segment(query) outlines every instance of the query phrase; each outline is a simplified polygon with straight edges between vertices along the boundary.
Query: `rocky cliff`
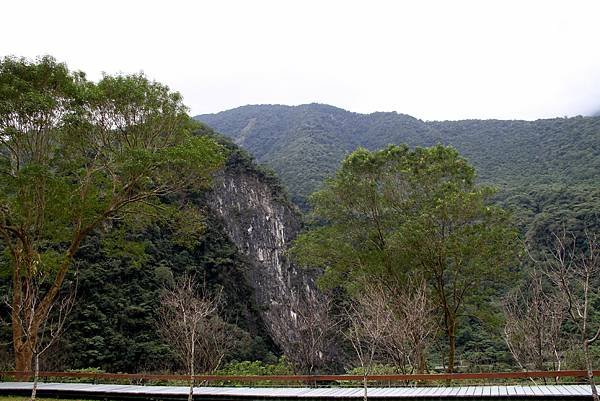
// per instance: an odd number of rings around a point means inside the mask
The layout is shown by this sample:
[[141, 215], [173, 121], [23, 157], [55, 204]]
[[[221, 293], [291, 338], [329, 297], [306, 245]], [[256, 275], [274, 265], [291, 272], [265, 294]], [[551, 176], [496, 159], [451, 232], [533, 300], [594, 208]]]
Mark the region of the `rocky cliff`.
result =
[[[298, 309], [303, 309], [307, 300], [318, 300], [320, 296], [315, 285], [315, 272], [304, 270], [292, 263], [286, 255], [287, 250], [301, 228], [301, 216], [296, 206], [291, 203], [276, 179], [267, 172], [256, 168], [244, 153], [238, 149], [231, 147], [232, 153], [227, 168], [215, 178], [212, 190], [207, 197], [207, 204], [212, 212], [221, 218], [225, 232], [241, 254], [247, 259], [249, 268], [246, 273], [248, 282], [255, 292], [255, 302], [270, 332], [281, 347], [286, 348], [282, 341], [277, 341], [278, 336], [289, 336], [296, 331]], [[282, 321], [287, 322], [287, 327], [279, 327]]]
[[[230, 155], [226, 168], [216, 177], [210, 190], [180, 195], [198, 206], [206, 216], [205, 229], [195, 244], [183, 244], [169, 226], [158, 222], [138, 231], [120, 233], [128, 239], [125, 248], [116, 247], [99, 233], [87, 239], [76, 257], [79, 276], [77, 303], [72, 313], [70, 325], [55, 353], [42, 362], [43, 369], [54, 370], [97, 368], [111, 372], [176, 371], [180, 366], [178, 359], [157, 334], [156, 314], [163, 289], [185, 274], [194, 275], [209, 292], [223, 290], [223, 304], [219, 314], [229, 325], [232, 336], [232, 349], [223, 362], [246, 360], [272, 361], [281, 350], [287, 355], [297, 347], [305, 322], [297, 316], [323, 299], [316, 287], [313, 272], [298, 268], [286, 256], [286, 251], [301, 228], [301, 216], [288, 199], [284, 189], [275, 176], [254, 163], [251, 156], [228, 141], [222, 140]], [[13, 360], [10, 347], [10, 327], [0, 324], [0, 367], [13, 368], [7, 361]], [[6, 277], [0, 274], [0, 294], [8, 284]], [[7, 310], [0, 308], [0, 320]], [[216, 135], [206, 128], [205, 134]], [[168, 201], [180, 201], [177, 197]]]

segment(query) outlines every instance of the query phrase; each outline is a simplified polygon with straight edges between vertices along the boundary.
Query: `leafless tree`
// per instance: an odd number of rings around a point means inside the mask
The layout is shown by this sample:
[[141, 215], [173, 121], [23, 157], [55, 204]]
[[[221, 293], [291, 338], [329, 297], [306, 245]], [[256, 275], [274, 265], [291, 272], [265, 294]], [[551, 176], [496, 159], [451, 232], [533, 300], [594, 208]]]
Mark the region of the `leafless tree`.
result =
[[[33, 380], [30, 400], [34, 401], [36, 398], [39, 379], [40, 365], [40, 359], [55, 343], [64, 332], [68, 317], [74, 305], [77, 288], [77, 271], [74, 281], [66, 281], [61, 290], [48, 306], [48, 315], [41, 325], [36, 324], [35, 312], [44, 297], [44, 292], [49, 283], [47, 274], [37, 274], [32, 277], [21, 293], [20, 301], [22, 304], [15, 305], [12, 301], [12, 297], [8, 296], [4, 297], [4, 301], [11, 312], [13, 325], [18, 325], [17, 329], [13, 329], [13, 333], [17, 332], [26, 337], [20, 340], [30, 343], [33, 360]], [[23, 372], [26, 378], [30, 372]]]
[[367, 284], [358, 296], [355, 297], [355, 302], [351, 303], [345, 310], [345, 314], [348, 324], [348, 328], [343, 333], [346, 338], [351, 344], [356, 354], [359, 363], [362, 369], [363, 379], [363, 398], [366, 401], [368, 397], [368, 386], [367, 379], [370, 374], [379, 351], [381, 351], [391, 331], [394, 320], [393, 313], [389, 306], [385, 297], [380, 296], [378, 285], [372, 286]]
[[233, 347], [234, 343], [232, 341], [231, 329], [229, 324], [221, 319], [218, 315], [214, 314], [203, 321], [203, 326], [201, 330], [204, 334], [200, 338], [198, 343], [196, 361], [196, 371], [207, 372], [213, 372], [219, 368], [224, 358]]
[[559, 295], [551, 291], [544, 289], [544, 275], [536, 269], [529, 274], [526, 285], [513, 291], [503, 299], [503, 308], [506, 319], [504, 330], [504, 337], [507, 345], [514, 359], [522, 370], [534, 369], [539, 370], [545, 370], [547, 366], [551, 365], [553, 370], [560, 370], [562, 365], [564, 348], [566, 341], [561, 334], [561, 329], [566, 318], [566, 306]]
[[388, 357], [405, 373], [417, 371], [424, 372], [426, 368], [426, 355], [430, 340], [435, 335], [436, 327], [434, 308], [425, 281], [421, 279], [411, 279], [406, 282], [402, 289], [393, 291], [382, 285], [371, 287], [372, 297], [381, 298], [374, 304], [380, 304], [389, 308], [391, 321], [388, 335], [384, 337], [383, 349]]
[[587, 232], [583, 241], [583, 251], [578, 247], [575, 235], [564, 230], [560, 233], [554, 233], [555, 244], [552, 252], [546, 260], [549, 277], [560, 292], [565, 303], [568, 316], [576, 328], [584, 355], [588, 379], [590, 384], [594, 401], [599, 401], [599, 398], [593, 375], [593, 366], [589, 348], [600, 336], [600, 326], [597, 322], [593, 323], [592, 316], [594, 312], [591, 303], [593, 296], [598, 294], [598, 288], [597, 284], [600, 280], [600, 242], [597, 236]]
[[339, 321], [332, 313], [332, 299], [319, 293], [306, 292], [300, 294], [291, 301], [282, 302], [272, 308], [270, 315], [270, 328], [273, 338], [298, 372], [312, 374], [316, 370], [321, 371], [335, 361], [336, 349], [335, 343]]
[[205, 371], [212, 371], [218, 367], [226, 353], [228, 341], [226, 337], [225, 325], [217, 314], [220, 298], [220, 293], [209, 295], [205, 288], [200, 295], [197, 290], [198, 286], [194, 278], [190, 276], [185, 276], [178, 280], [173, 288], [165, 290], [161, 298], [161, 305], [158, 315], [158, 326], [159, 332], [165, 341], [172, 346], [174, 351], [186, 368], [190, 376], [190, 386], [188, 400], [192, 400], [193, 396], [194, 376], [199, 368]]

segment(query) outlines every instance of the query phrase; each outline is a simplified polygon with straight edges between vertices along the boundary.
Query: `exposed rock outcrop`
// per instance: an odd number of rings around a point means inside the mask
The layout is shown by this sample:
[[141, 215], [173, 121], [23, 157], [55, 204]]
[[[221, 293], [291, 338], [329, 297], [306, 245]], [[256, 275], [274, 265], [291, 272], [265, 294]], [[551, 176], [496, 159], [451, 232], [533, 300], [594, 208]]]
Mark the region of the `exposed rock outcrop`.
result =
[[247, 273], [249, 282], [255, 291], [256, 302], [264, 320], [272, 332], [276, 314], [285, 313], [289, 314], [289, 325], [288, 330], [293, 331], [296, 322], [292, 305], [298, 305], [304, 299], [313, 299], [319, 296], [316, 288], [314, 272], [301, 269], [289, 260], [285, 253], [301, 228], [301, 219], [298, 210], [262, 176], [253, 170], [229, 167], [215, 178], [212, 190], [207, 199], [210, 209], [222, 219], [226, 233], [244, 256], [248, 258], [251, 268]]
[[332, 330], [334, 325], [330, 315], [329, 301], [317, 288], [315, 281], [319, 271], [300, 268], [287, 257], [286, 252], [302, 228], [301, 215], [297, 207], [291, 203], [279, 181], [273, 174], [256, 165], [248, 154], [228, 141], [223, 142], [231, 152], [226, 169], [216, 176], [205, 203], [212, 212], [219, 217], [224, 231], [247, 263], [246, 277], [248, 283], [254, 290], [254, 302], [271, 337], [298, 371], [309, 373], [331, 371], [335, 368], [338, 355]]

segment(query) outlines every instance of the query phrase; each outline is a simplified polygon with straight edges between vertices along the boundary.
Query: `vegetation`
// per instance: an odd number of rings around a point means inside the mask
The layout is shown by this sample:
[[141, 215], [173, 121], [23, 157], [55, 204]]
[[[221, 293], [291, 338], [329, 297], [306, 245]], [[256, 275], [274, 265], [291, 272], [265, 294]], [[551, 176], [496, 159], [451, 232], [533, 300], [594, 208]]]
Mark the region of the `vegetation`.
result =
[[469, 302], [478, 301], [481, 294], [491, 289], [486, 280], [492, 277], [499, 282], [512, 262], [516, 245], [516, 231], [511, 229], [505, 212], [490, 204], [491, 189], [476, 186], [474, 182], [474, 170], [454, 149], [440, 146], [410, 150], [405, 146], [390, 146], [374, 153], [361, 148], [345, 158], [335, 178], [326, 181], [324, 188], [313, 195], [313, 217], [322, 224], [299, 236], [292, 251], [304, 265], [324, 267], [323, 284], [327, 286], [343, 286], [351, 293], [362, 293], [374, 283], [383, 283], [388, 292], [399, 294], [413, 291], [405, 285], [415, 278], [419, 283], [421, 278], [427, 281], [437, 309], [441, 316], [441, 326], [448, 343], [448, 372], [454, 371], [456, 338], [460, 320]]
[[[0, 232], [12, 273], [10, 310], [16, 370], [30, 371], [32, 357], [37, 348], [37, 342], [83, 240], [102, 225], [106, 228], [114, 221], [149, 215], [159, 207], [159, 198], [193, 186], [200, 187], [208, 182], [211, 174], [223, 163], [221, 148], [211, 138], [192, 135], [192, 124], [181, 101], [181, 96], [162, 85], [148, 80], [143, 75], [106, 77], [96, 84], [87, 81], [82, 73], [74, 73], [48, 56], [33, 62], [23, 59], [5, 58], [0, 63]], [[188, 213], [187, 222], [193, 221]]]
[[[340, 161], [359, 146], [374, 151], [392, 143], [413, 146], [453, 145], [478, 171], [477, 182], [498, 187], [498, 192], [493, 195], [492, 202], [513, 214], [513, 221], [531, 252], [537, 255], [553, 243], [552, 233], [559, 232], [566, 227], [579, 237], [583, 237], [585, 230], [600, 232], [600, 182], [596, 177], [600, 168], [600, 117], [559, 118], [533, 121], [476, 120], [426, 122], [398, 113], [374, 113], [367, 115], [352, 113], [329, 105], [312, 104], [291, 107], [278, 105], [246, 106], [212, 115], [204, 115], [196, 117], [229, 137], [275, 169], [289, 189], [293, 200], [307, 211], [309, 195], [322, 186], [325, 179], [333, 175]], [[515, 363], [502, 335], [503, 315], [497, 307], [498, 301], [486, 295], [481, 300], [488, 308], [467, 307], [463, 328], [456, 335], [462, 364], [483, 369], [491, 367], [509, 369]], [[522, 265], [510, 270], [524, 270], [519, 277], [528, 278], [529, 263], [525, 260]], [[500, 288], [499, 293], [507, 292], [509, 288]], [[521, 278], [513, 277], [517, 283]], [[443, 346], [435, 351], [442, 352]]]
[[275, 170], [289, 190], [293, 201], [308, 210], [308, 196], [321, 187], [325, 179], [334, 174], [343, 158], [360, 146], [370, 150], [378, 150], [390, 144], [414, 146], [452, 145], [477, 169], [479, 182], [497, 187], [499, 191], [496, 197], [504, 207], [515, 211], [518, 223], [528, 237], [546, 238], [557, 225], [574, 223], [580, 229], [584, 220], [589, 227], [600, 229], [600, 182], [597, 177], [600, 166], [600, 117], [559, 118], [533, 121], [495, 120], [473, 120], [426, 122], [404, 114], [386, 113], [359, 114], [322, 104], [311, 104], [292, 107], [277, 105], [245, 106], [216, 114], [195, 116], [252, 153], [259, 162], [266, 163]]
[[226, 325], [219, 317], [217, 313], [219, 305], [219, 295], [199, 294], [197, 288], [202, 286], [192, 277], [184, 276], [173, 283], [172, 287], [165, 290], [162, 296], [157, 321], [157, 330], [166, 342], [174, 351], [188, 371], [190, 377], [189, 386], [188, 401], [193, 401], [194, 374], [198, 371], [212, 373], [220, 364], [231, 342]]
[[[281, 174], [294, 201], [307, 208], [306, 197], [317, 188], [307, 229], [298, 239], [290, 255], [304, 264], [322, 269], [321, 286], [328, 289], [291, 297], [270, 309], [268, 330], [256, 305], [249, 259], [225, 233], [222, 220], [208, 213], [207, 192], [214, 174], [250, 174], [267, 184], [278, 201], [288, 203], [288, 193], [271, 169], [256, 165], [250, 154], [205, 126], [190, 121], [179, 95], [141, 75], [107, 76], [95, 83], [48, 57], [34, 61], [6, 57], [0, 64], [0, 292], [9, 301], [0, 306], [0, 369], [30, 369], [32, 357], [44, 370], [97, 369], [109, 372], [213, 372], [220, 375], [349, 372], [409, 372], [506, 369], [597, 368], [600, 286], [595, 270], [586, 281], [566, 269], [561, 282], [559, 269], [542, 269], [538, 262], [552, 255], [553, 233], [566, 226], [577, 236], [600, 229], [600, 186], [597, 181], [599, 118], [581, 118], [535, 121], [488, 121], [426, 122], [394, 113], [355, 114], [325, 105], [245, 107], [201, 119], [223, 131]], [[171, 319], [181, 305], [204, 307], [181, 343], [182, 319]], [[171, 302], [184, 288], [181, 277], [196, 277], [198, 285], [188, 284], [183, 302]], [[592, 241], [582, 239], [572, 242], [572, 255], [584, 253]], [[574, 300], [569, 310], [557, 307], [567, 296]], [[577, 319], [576, 305], [585, 305], [589, 313]], [[202, 294], [219, 294], [218, 308], [214, 297], [198, 297], [200, 285]], [[527, 246], [527, 257], [521, 251], [520, 234]], [[548, 351], [531, 348], [541, 342]], [[298, 325], [290, 334], [290, 318]]]

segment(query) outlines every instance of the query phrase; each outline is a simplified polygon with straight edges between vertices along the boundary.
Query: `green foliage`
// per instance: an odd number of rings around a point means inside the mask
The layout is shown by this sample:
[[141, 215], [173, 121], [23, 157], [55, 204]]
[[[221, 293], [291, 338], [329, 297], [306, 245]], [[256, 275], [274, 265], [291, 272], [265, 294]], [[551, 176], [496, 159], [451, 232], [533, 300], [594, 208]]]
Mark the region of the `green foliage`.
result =
[[262, 361], [252, 361], [230, 362], [215, 373], [218, 375], [230, 375], [234, 376], [239, 375], [255, 375], [259, 376], [270, 375], [294, 375], [293, 366], [287, 361], [285, 357], [281, 357], [274, 363], [266, 363]]
[[[368, 375], [391, 375], [404, 374], [399, 367], [394, 365], [388, 364], [382, 364], [376, 363], [368, 368]], [[353, 367], [349, 369], [346, 373], [350, 375], [364, 375], [366, 369], [363, 367], [357, 366], [359, 367]]]
[[[59, 343], [42, 363], [42, 369], [59, 370], [92, 366], [111, 372], [177, 371], [181, 368], [168, 346], [164, 344], [156, 333], [155, 316], [161, 291], [182, 274], [193, 274], [206, 283], [208, 289], [223, 288], [223, 308], [218, 312], [228, 324], [234, 338], [233, 350], [225, 357], [225, 362], [236, 360], [260, 360], [267, 366], [276, 364], [278, 351], [266, 331], [254, 301], [254, 294], [246, 273], [249, 268], [247, 261], [225, 235], [220, 221], [206, 212], [203, 190], [196, 192], [161, 197], [161, 201], [136, 216], [127, 215], [108, 230], [100, 230], [86, 240], [78, 252], [73, 273], [77, 272], [78, 286], [77, 302], [71, 315], [68, 329]], [[231, 151], [237, 147], [220, 137], [219, 142], [229, 151], [228, 168], [262, 177], [250, 157], [242, 160]], [[9, 325], [1, 325], [0, 343], [9, 346], [11, 332]], [[213, 137], [214, 133], [201, 125], [196, 134]], [[163, 213], [163, 218], [155, 219], [155, 213]], [[5, 278], [0, 287], [9, 284]], [[2, 317], [7, 312], [0, 307]], [[0, 346], [0, 355], [5, 350]], [[139, 225], [136, 217], [143, 221]]]
[[438, 307], [443, 328], [450, 344], [449, 356], [453, 365], [456, 330], [468, 304], [490, 297], [508, 275], [508, 268], [515, 260], [517, 232], [511, 226], [508, 214], [500, 208], [491, 204], [492, 189], [475, 185], [475, 171], [453, 148], [440, 146], [410, 150], [407, 146], [390, 146], [374, 153], [361, 148], [345, 158], [335, 177], [326, 181], [324, 188], [313, 195], [313, 218], [321, 224], [298, 237], [291, 252], [303, 265], [323, 267], [324, 271], [321, 283], [326, 286], [342, 286], [351, 292], [362, 291], [365, 283], [378, 281], [400, 293], [409, 276], [424, 277], [428, 282]]
[[[273, 167], [289, 190], [293, 201], [306, 209], [308, 196], [319, 188], [327, 177], [333, 176], [342, 158], [360, 146], [374, 151], [390, 144], [407, 144], [411, 146], [432, 146], [439, 143], [455, 147], [478, 171], [479, 181], [499, 188], [498, 199], [506, 200], [506, 206], [517, 209], [516, 217], [523, 231], [548, 232], [550, 224], [561, 224], [564, 216], [580, 225], [585, 222], [599, 228], [600, 203], [597, 195], [600, 185], [597, 174], [600, 169], [600, 117], [559, 118], [533, 121], [473, 120], [428, 122], [398, 113], [375, 113], [364, 115], [321, 104], [310, 104], [292, 107], [275, 105], [246, 106], [215, 114], [196, 117], [235, 141], [256, 156], [258, 160]], [[577, 212], [582, 209], [587, 211], [584, 216]], [[528, 203], [532, 196], [536, 201]]]
[[230, 325], [235, 338], [234, 350], [226, 357], [226, 361], [236, 358], [249, 358], [269, 361], [273, 359], [272, 347], [253, 301], [253, 291], [244, 274], [247, 264], [224, 234], [217, 220], [207, 216], [202, 237], [192, 245], [181, 245], [177, 234], [164, 224], [154, 224], [130, 239], [145, 244], [145, 260], [139, 265], [132, 263], [125, 251], [116, 255], [97, 237], [91, 237], [80, 250], [76, 261], [79, 278], [78, 301], [73, 312], [70, 326], [54, 355], [62, 356], [47, 360], [45, 366], [53, 369], [97, 367], [110, 372], [179, 371], [181, 367], [169, 348], [156, 333], [155, 319], [161, 292], [174, 278], [186, 274], [193, 274], [206, 283], [208, 291], [223, 287], [223, 308], [219, 313]]
[[223, 164], [223, 148], [209, 137], [193, 135], [193, 130], [199, 125], [190, 120], [179, 94], [161, 84], [149, 80], [141, 74], [128, 76], [105, 76], [96, 84], [85, 80], [83, 72], [69, 72], [66, 66], [47, 56], [32, 62], [26, 59], [4, 58], [0, 63], [0, 219], [4, 242], [16, 249], [21, 241], [30, 242], [32, 249], [26, 252], [38, 253], [43, 268], [51, 272], [63, 261], [52, 255], [61, 247], [87, 234], [107, 220], [135, 215], [137, 223], [162, 195], [194, 185], [197, 190], [207, 185], [211, 174]]
[[[124, 264], [134, 272], [151, 262], [146, 250], [152, 245], [141, 232], [149, 225], [168, 220], [172, 240], [179, 246], [193, 248], [203, 229], [201, 210], [187, 207], [185, 202], [168, 202], [168, 195], [180, 197], [192, 188], [199, 191], [209, 186], [212, 175], [225, 164], [225, 149], [210, 136], [195, 133], [201, 126], [189, 118], [180, 94], [173, 92], [166, 86], [148, 79], [143, 74], [110, 76], [106, 75], [97, 83], [87, 81], [83, 73], [72, 71], [48, 56], [33, 61], [7, 57], [0, 60], [0, 238], [9, 255], [8, 262], [12, 274], [10, 286], [13, 300], [11, 317], [17, 369], [29, 370], [31, 358], [52, 305], [60, 294], [63, 282], [70, 272], [76, 253], [85, 239], [94, 234], [101, 238], [100, 231], [116, 230], [103, 237], [106, 252], [118, 260], [108, 258], [102, 267], [104, 278]], [[140, 327], [150, 324], [153, 300], [145, 297], [157, 295], [139, 289], [142, 300], [135, 306], [118, 305]], [[122, 341], [132, 359], [144, 350], [152, 349], [148, 358], [160, 353], [165, 346], [147, 338], [138, 338], [135, 344], [128, 343], [129, 338], [123, 337]], [[92, 351], [107, 346], [100, 334], [100, 320], [96, 320], [94, 334], [84, 338]], [[98, 360], [99, 356], [90, 351], [90, 361]]]
[[[478, 170], [478, 182], [498, 187], [492, 201], [513, 213], [515, 223], [531, 249], [541, 249], [551, 244], [551, 233], [566, 228], [581, 238], [585, 229], [600, 232], [600, 182], [597, 177], [600, 166], [600, 117], [580, 117], [527, 121], [496, 120], [422, 121], [406, 115], [394, 113], [357, 114], [323, 104], [311, 104], [292, 107], [277, 105], [246, 106], [215, 114], [195, 117], [231, 138], [255, 155], [258, 160], [273, 167], [289, 190], [293, 201], [308, 211], [308, 195], [321, 188], [326, 178], [334, 175], [340, 161], [359, 146], [371, 150], [380, 149], [389, 144], [407, 144], [411, 146], [432, 146], [440, 143], [453, 146]], [[457, 345], [470, 354], [469, 337], [476, 335], [496, 343], [498, 361], [504, 364], [505, 358], [501, 356], [504, 346], [498, 339], [502, 319], [497, 318], [497, 311], [475, 309], [479, 313], [478, 319], [497, 321], [493, 326], [486, 326], [487, 333], [458, 333]], [[503, 284], [491, 277], [481, 286], [490, 293], [504, 292]], [[334, 247], [323, 228], [322, 247]], [[339, 280], [330, 274], [323, 284], [333, 285]], [[344, 257], [349, 246], [342, 243], [339, 254]], [[324, 259], [316, 262], [322, 265], [327, 264]], [[483, 303], [491, 301], [488, 294]]]
[[506, 213], [488, 203], [493, 192], [488, 188], [474, 186], [474, 169], [452, 149], [439, 146], [431, 148], [417, 148], [412, 152], [405, 146], [391, 146], [375, 153], [360, 148], [345, 159], [335, 178], [326, 181], [324, 188], [313, 195], [313, 219], [321, 224], [299, 236], [291, 253], [304, 265], [320, 266], [325, 269], [323, 284], [353, 286], [365, 275], [399, 283], [417, 266], [426, 266], [431, 263], [428, 256], [432, 251], [448, 259], [448, 264], [455, 264], [459, 274], [467, 280], [477, 279], [483, 269], [497, 269], [510, 256], [516, 233], [508, 227]]

